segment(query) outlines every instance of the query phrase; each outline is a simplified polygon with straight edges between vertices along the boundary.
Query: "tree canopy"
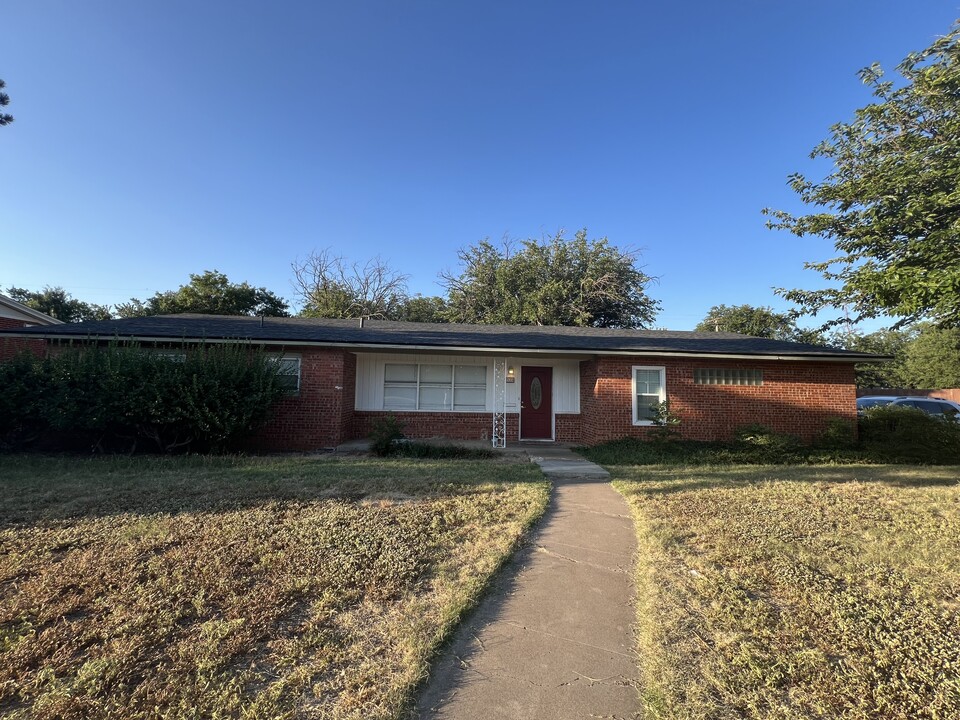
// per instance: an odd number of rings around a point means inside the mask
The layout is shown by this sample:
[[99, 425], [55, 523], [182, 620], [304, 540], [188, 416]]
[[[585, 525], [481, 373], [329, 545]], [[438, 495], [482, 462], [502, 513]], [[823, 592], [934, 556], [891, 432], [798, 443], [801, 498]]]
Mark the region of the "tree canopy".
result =
[[635, 328], [652, 324], [660, 305], [645, 293], [652, 279], [638, 266], [639, 252], [619, 250], [605, 238], [589, 240], [586, 228], [568, 240], [560, 232], [547, 241], [525, 240], [517, 244], [506, 242], [499, 248], [486, 240], [458, 252], [462, 267], [459, 274], [441, 273], [441, 280], [448, 292], [448, 317], [455, 322], [494, 324], [524, 324]]
[[[4, 81], [0, 78], [0, 108], [8, 107], [10, 100], [8, 93], [2, 92], [6, 85]], [[14, 117], [10, 113], [0, 112], [0, 127], [8, 125], [14, 121]]]
[[878, 363], [860, 363], [855, 366], [857, 387], [882, 388], [904, 388], [913, 386], [904, 368], [904, 361], [906, 349], [915, 338], [917, 333], [913, 327], [896, 329], [884, 329], [866, 334], [856, 332], [836, 333], [831, 337], [832, 344], [854, 351], [893, 356], [893, 361]]
[[397, 316], [390, 319], [412, 322], [437, 323], [448, 322], [449, 309], [445, 299], [438, 296], [428, 296], [416, 295], [407, 298], [400, 307]]
[[729, 306], [721, 304], [710, 308], [706, 317], [694, 329], [700, 332], [720, 331], [734, 332], [757, 337], [812, 343], [821, 343], [824, 339], [815, 331], [801, 329], [797, 325], [795, 316], [791, 313], [779, 313], [767, 306], [762, 307], [747, 305]]
[[[810, 157], [828, 159], [834, 168], [822, 181], [814, 182], [799, 174], [790, 175], [790, 184], [804, 203], [814, 207], [813, 213], [795, 216], [785, 211], [766, 209], [772, 228], [787, 230], [800, 237], [816, 235], [833, 241], [836, 253], [832, 259], [805, 264], [820, 273], [833, 286], [820, 290], [778, 289], [779, 293], [812, 315], [828, 309], [845, 309], [853, 322], [882, 315], [898, 318], [898, 327], [925, 317], [943, 326], [960, 326], [960, 80], [960, 25], [955, 25], [951, 32], [920, 52], [911, 53], [897, 68], [904, 81], [888, 81], [877, 63], [859, 72], [877, 100], [855, 112], [854, 120], [833, 125], [830, 136], [815, 148]], [[832, 319], [825, 324], [834, 326], [844, 320]]]
[[350, 262], [342, 256], [335, 255], [330, 249], [312, 252], [305, 260], [292, 263], [295, 291], [302, 304], [301, 315], [305, 317], [342, 318], [374, 317], [381, 319], [398, 319], [408, 299], [407, 282], [408, 276], [391, 269], [386, 261], [378, 256], [364, 263]]
[[9, 287], [6, 292], [11, 298], [33, 309], [46, 314], [63, 322], [77, 322], [93, 320], [104, 320], [112, 318], [109, 306], [87, 303], [75, 298], [68, 292], [61, 287], [53, 287], [47, 286], [41, 291], [31, 291], [23, 288]]
[[903, 368], [909, 387], [926, 388], [953, 388], [960, 387], [960, 328], [939, 328], [929, 325], [922, 325], [914, 340], [905, 346], [903, 361]]
[[254, 287], [245, 282], [231, 283], [226, 275], [216, 270], [208, 270], [200, 274], [191, 274], [189, 283], [173, 291], [159, 292], [144, 301], [134, 298], [127, 303], [117, 304], [116, 311], [120, 317], [137, 317], [181, 313], [196, 313], [226, 315], [244, 315], [284, 317], [288, 315], [288, 304], [282, 299], [263, 287]]

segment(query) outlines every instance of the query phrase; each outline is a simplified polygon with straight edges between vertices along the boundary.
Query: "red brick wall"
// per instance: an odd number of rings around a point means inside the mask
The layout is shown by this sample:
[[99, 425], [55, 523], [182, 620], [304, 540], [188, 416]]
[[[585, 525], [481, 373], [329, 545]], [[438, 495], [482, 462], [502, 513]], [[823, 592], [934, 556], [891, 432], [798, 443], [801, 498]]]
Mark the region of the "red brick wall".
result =
[[[355, 411], [354, 416], [353, 436], [357, 438], [368, 437], [375, 420], [390, 415], [394, 416], [404, 427], [403, 433], [413, 439], [442, 438], [461, 440], [490, 440], [492, 433], [492, 413], [443, 413], [380, 411]], [[577, 414], [556, 414], [556, 440], [560, 442], [581, 442], [581, 416]], [[515, 442], [519, 440], [519, 413], [508, 413], [506, 417], [508, 442]]]
[[[367, 437], [377, 419], [392, 415], [402, 424], [405, 436], [420, 439], [438, 437], [462, 440], [490, 440], [492, 432], [492, 413], [439, 412], [435, 413], [421, 412], [356, 411], [354, 415], [353, 436], [357, 438]], [[517, 414], [508, 415], [507, 422], [508, 439], [515, 439], [517, 431]]]
[[[11, 358], [25, 350], [29, 351], [39, 357], [43, 356], [46, 350], [46, 341], [41, 339], [17, 338], [0, 336], [0, 360]], [[0, 329], [17, 329], [27, 327], [31, 324], [19, 319], [4, 317], [0, 317]]]
[[582, 442], [582, 416], [579, 414], [555, 414], [555, 441], [562, 442], [578, 443]]
[[[730, 439], [738, 427], [752, 423], [760, 423], [776, 431], [796, 435], [806, 441], [812, 440], [833, 416], [856, 421], [854, 374], [852, 363], [720, 361], [623, 357], [607, 357], [581, 362], [581, 405], [584, 442], [594, 444], [625, 436], [643, 437], [651, 428], [632, 424], [632, 366], [665, 366], [667, 396], [673, 412], [681, 418], [680, 432], [684, 438], [701, 440]], [[699, 368], [758, 368], [764, 371], [763, 386], [694, 385], [693, 370]]]
[[342, 402], [340, 416], [340, 437], [342, 441], [353, 438], [356, 374], [356, 354], [345, 352], [344, 357], [342, 384]]
[[353, 406], [355, 391], [355, 356], [343, 350], [287, 347], [284, 352], [301, 355], [301, 380], [299, 393], [281, 400], [274, 409], [272, 419], [248, 444], [252, 449], [272, 451], [310, 451], [334, 447], [350, 437], [348, 428], [352, 425]]
[[11, 358], [24, 351], [28, 351], [39, 357], [43, 357], [47, 351], [47, 344], [46, 340], [40, 339], [20, 338], [0, 336], [0, 361]]

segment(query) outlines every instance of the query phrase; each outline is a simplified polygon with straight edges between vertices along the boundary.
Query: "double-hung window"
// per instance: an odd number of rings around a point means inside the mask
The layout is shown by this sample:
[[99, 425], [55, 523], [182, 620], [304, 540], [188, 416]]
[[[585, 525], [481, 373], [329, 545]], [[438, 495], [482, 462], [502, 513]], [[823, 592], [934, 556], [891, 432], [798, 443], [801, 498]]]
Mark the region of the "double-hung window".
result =
[[665, 368], [661, 366], [634, 366], [632, 370], [633, 402], [633, 425], [652, 425], [656, 414], [653, 406], [666, 401]]
[[268, 357], [270, 361], [276, 363], [281, 386], [284, 388], [286, 394], [293, 395], [299, 393], [300, 387], [301, 365], [301, 360], [299, 356], [286, 356], [272, 355]]
[[476, 366], [433, 364], [411, 364], [387, 363], [384, 367], [384, 393], [383, 408], [389, 410], [484, 412], [486, 408], [486, 398], [487, 370], [485, 366]]

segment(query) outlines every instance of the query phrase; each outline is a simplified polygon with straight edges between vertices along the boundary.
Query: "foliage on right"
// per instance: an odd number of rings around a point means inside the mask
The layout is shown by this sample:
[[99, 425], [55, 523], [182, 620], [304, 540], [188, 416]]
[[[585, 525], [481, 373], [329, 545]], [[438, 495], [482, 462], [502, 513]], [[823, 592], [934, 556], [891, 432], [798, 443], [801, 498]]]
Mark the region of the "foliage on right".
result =
[[[943, 326], [960, 326], [960, 90], [960, 25], [955, 25], [951, 32], [921, 51], [909, 54], [897, 69], [905, 82], [888, 81], [877, 63], [860, 71], [861, 80], [871, 88], [876, 101], [856, 111], [854, 120], [833, 125], [830, 136], [815, 148], [810, 157], [832, 160], [834, 170], [817, 183], [800, 174], [790, 175], [790, 185], [814, 211], [798, 217], [782, 210], [764, 209], [773, 218], [768, 227], [787, 230], [800, 237], [817, 235], [833, 241], [837, 255], [825, 261], [806, 263], [806, 267], [820, 272], [834, 287], [819, 290], [781, 289], [776, 291], [811, 315], [827, 309], [846, 310], [853, 322], [885, 315], [899, 318], [899, 326], [924, 318]], [[836, 325], [843, 320], [833, 319], [825, 324]]]

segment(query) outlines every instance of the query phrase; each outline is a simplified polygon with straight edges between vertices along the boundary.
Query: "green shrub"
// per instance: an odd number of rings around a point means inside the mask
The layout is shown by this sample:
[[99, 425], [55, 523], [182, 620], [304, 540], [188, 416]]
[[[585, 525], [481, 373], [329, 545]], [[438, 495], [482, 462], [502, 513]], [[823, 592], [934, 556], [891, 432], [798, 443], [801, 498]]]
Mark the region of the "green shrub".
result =
[[853, 421], [840, 417], [833, 417], [828, 420], [825, 428], [817, 437], [815, 445], [820, 448], [831, 450], [841, 450], [853, 448], [858, 444], [855, 431], [856, 426]]
[[0, 382], [15, 389], [2, 402], [0, 410], [5, 410], [4, 434], [21, 432], [17, 428], [35, 425], [49, 430], [60, 447], [86, 446], [95, 451], [137, 450], [145, 440], [153, 450], [167, 453], [182, 449], [223, 451], [265, 423], [271, 407], [284, 393], [276, 364], [255, 348], [239, 345], [189, 347], [178, 353], [152, 352], [134, 344], [115, 343], [102, 347], [65, 348], [48, 359], [28, 361], [20, 358], [0, 363]]
[[23, 352], [0, 364], [0, 450], [22, 449], [41, 436], [47, 426], [42, 404], [44, 390], [48, 382], [49, 363], [27, 352]]
[[681, 418], [677, 415], [671, 412], [668, 401], [652, 404], [651, 408], [655, 414], [652, 420], [654, 427], [648, 434], [651, 440], [655, 442], [672, 442], [680, 439], [680, 432]]
[[498, 456], [492, 448], [477, 448], [458, 445], [437, 445], [421, 442], [401, 442], [395, 444], [391, 454], [404, 457], [427, 459], [448, 459], [471, 460], [488, 459]]
[[888, 462], [906, 462], [926, 464], [951, 464], [960, 463], [960, 423], [931, 416], [917, 409], [900, 405], [886, 405], [868, 409], [860, 421], [860, 436], [862, 445], [874, 456]]
[[792, 435], [776, 432], [760, 423], [755, 423], [738, 427], [735, 432], [735, 438], [737, 442], [756, 447], [765, 447], [781, 449], [791, 449], [799, 447], [801, 443], [799, 439]]
[[399, 420], [394, 415], [387, 415], [375, 420], [372, 424], [370, 435], [371, 445], [371, 450], [375, 455], [383, 457], [389, 455], [395, 451], [399, 440], [405, 438], [402, 431], [403, 427]]

